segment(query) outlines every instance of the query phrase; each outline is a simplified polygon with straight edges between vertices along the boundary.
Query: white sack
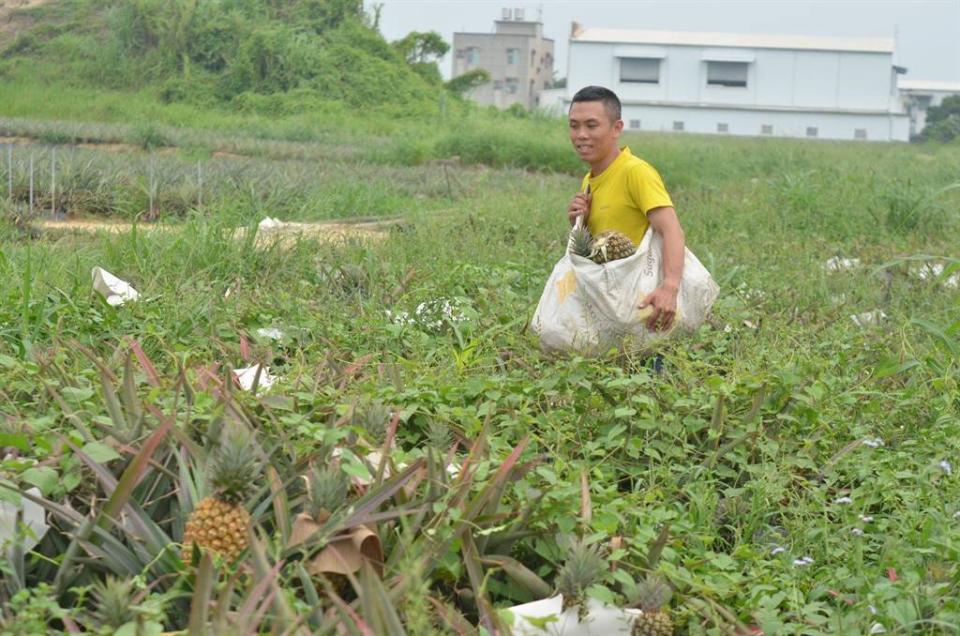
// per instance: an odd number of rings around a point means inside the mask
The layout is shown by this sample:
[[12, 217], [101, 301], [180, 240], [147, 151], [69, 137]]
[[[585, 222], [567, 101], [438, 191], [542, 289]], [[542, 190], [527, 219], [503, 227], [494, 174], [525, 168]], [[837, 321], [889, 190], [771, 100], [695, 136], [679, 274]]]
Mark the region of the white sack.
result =
[[[547, 282], [531, 324], [533, 331], [539, 335], [541, 347], [546, 350], [596, 354], [621, 345], [625, 339], [633, 339], [638, 345], [666, 335], [648, 330], [645, 323], [648, 313], [637, 308], [647, 295], [659, 286], [662, 279], [662, 236], [650, 228], [645, 234], [635, 254], [629, 257], [600, 265], [586, 258], [567, 252], [556, 265]], [[705, 321], [719, 293], [719, 287], [702, 264], [690, 250], [686, 248], [683, 276], [677, 302], [678, 308], [674, 326], [686, 331], [694, 331]]]

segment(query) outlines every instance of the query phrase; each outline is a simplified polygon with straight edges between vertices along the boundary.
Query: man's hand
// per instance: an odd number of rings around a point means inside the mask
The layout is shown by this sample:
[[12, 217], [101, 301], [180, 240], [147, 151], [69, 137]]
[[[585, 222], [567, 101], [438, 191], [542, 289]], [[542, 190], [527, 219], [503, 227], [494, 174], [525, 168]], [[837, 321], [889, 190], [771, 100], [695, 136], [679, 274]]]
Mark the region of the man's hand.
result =
[[671, 328], [675, 319], [677, 307], [678, 286], [665, 283], [646, 296], [638, 308], [650, 313], [646, 323], [648, 329], [665, 331]]
[[590, 208], [592, 200], [592, 195], [584, 192], [578, 192], [572, 200], [568, 208], [568, 219], [571, 225], [574, 225], [578, 216], [582, 218], [585, 225], [590, 212]]

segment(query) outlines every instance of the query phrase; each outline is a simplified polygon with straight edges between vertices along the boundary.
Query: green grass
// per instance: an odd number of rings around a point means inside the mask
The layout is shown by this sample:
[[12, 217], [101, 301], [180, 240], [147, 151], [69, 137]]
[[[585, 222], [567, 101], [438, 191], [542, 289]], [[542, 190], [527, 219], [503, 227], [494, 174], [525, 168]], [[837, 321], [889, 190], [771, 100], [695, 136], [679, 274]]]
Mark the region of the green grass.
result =
[[[128, 337], [140, 342], [164, 379], [159, 389], [136, 370], [136, 390], [144, 402], [177, 412], [171, 395], [181, 367], [196, 393], [197, 416], [177, 419], [186, 434], [216, 414], [216, 400], [199, 385], [197, 370], [213, 364], [241, 366], [246, 351], [284, 378], [266, 403], [241, 395], [238, 400], [259, 417], [262, 441], [282, 447], [293, 467], [344, 431], [339, 419], [355, 404], [377, 398], [400, 413], [397, 462], [422, 457], [431, 426], [448, 429], [464, 446], [480, 438], [490, 445], [474, 494], [525, 436], [531, 437], [521, 461], [541, 460], [507, 484], [501, 504], [476, 528], [496, 528], [526, 509], [533, 534], [520, 539], [508, 553], [550, 583], [561, 560], [557, 534], [582, 532], [605, 544], [624, 536], [625, 549], [608, 556], [619, 563], [590, 593], [616, 600], [645, 569], [647, 551], [666, 522], [672, 527], [657, 570], [676, 588], [674, 606], [682, 634], [719, 633], [732, 617], [772, 633], [824, 634], [867, 633], [877, 621], [891, 633], [955, 633], [960, 626], [957, 596], [960, 478], [939, 465], [946, 459], [958, 470], [959, 291], [911, 273], [910, 254], [958, 258], [960, 150], [955, 147], [738, 139], [667, 135], [628, 135], [625, 142], [660, 169], [677, 205], [689, 244], [723, 287], [712, 322], [695, 335], [662, 345], [666, 371], [656, 376], [640, 355], [610, 355], [597, 360], [544, 357], [525, 328], [566, 235], [565, 208], [580, 182], [561, 120], [521, 120], [475, 112], [436, 122], [367, 120], [306, 115], [271, 120], [260, 115], [153, 105], [148, 97], [33, 90], [18, 97], [0, 90], [1, 115], [115, 123], [149, 120], [228, 138], [252, 136], [302, 142], [300, 158], [225, 160], [210, 172], [215, 203], [201, 213], [185, 202], [176, 217], [183, 231], [85, 237], [49, 235], [31, 241], [9, 223], [0, 242], [0, 435], [11, 448], [27, 438], [29, 447], [0, 461], [0, 476], [14, 484], [42, 483], [47, 497], [86, 508], [92, 495], [80, 460], [57, 443], [63, 436], [84, 444], [80, 422], [110, 421], [99, 371], [77, 345], [90, 350], [120, 376]], [[469, 551], [456, 541], [414, 570], [400, 558], [404, 549], [424, 549], [396, 521], [379, 525], [386, 549], [394, 553], [386, 581], [410, 633], [424, 633], [433, 610], [423, 599], [438, 598], [479, 621]], [[255, 245], [231, 238], [232, 229], [267, 215], [295, 219], [334, 218], [401, 213], [410, 222], [381, 243]], [[115, 157], [77, 150], [71, 161], [92, 163], [93, 181], [113, 195], [125, 192], [122, 176], [142, 174], [150, 154]], [[97, 264], [132, 282], [146, 300], [120, 308], [109, 307], [90, 290], [90, 269]], [[437, 298], [454, 299], [465, 319], [438, 329], [397, 323], [389, 316]], [[504, 570], [487, 564], [482, 593], [498, 608], [531, 598]], [[38, 591], [63, 551], [63, 540], [50, 536], [29, 559], [24, 582]], [[307, 603], [292, 564], [279, 575], [289, 602], [306, 612]], [[195, 156], [157, 158], [169, 175], [188, 180]], [[437, 503], [434, 537], [452, 537], [458, 519]], [[821, 264], [834, 255], [862, 259], [858, 269], [828, 274]], [[878, 308], [889, 316], [879, 325], [859, 329], [848, 316]], [[581, 474], [586, 475], [592, 506], [589, 525], [582, 521]], [[287, 334], [279, 344], [255, 336], [261, 327], [278, 327]], [[313, 159], [334, 144], [354, 149], [321, 163]], [[469, 166], [443, 168], [429, 162], [452, 154]], [[53, 470], [56, 480], [40, 480], [34, 459]], [[46, 97], [70, 107], [28, 110]], [[358, 372], [342, 379], [333, 372], [357, 360]], [[66, 608], [78, 598], [64, 591], [54, 597]], [[119, 211], [127, 219], [142, 207], [142, 199]], [[183, 628], [170, 609], [166, 627]]]

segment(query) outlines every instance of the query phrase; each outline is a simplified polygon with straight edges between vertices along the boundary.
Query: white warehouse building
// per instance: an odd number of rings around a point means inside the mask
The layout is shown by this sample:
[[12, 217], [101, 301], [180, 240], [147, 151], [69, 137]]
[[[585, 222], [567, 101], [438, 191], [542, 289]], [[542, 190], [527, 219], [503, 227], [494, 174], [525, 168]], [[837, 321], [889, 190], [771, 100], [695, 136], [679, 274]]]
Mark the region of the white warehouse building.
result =
[[669, 131], [757, 136], [909, 141], [910, 122], [897, 87], [897, 75], [906, 71], [893, 63], [894, 41], [890, 39], [641, 31], [596, 28], [582, 29], [574, 22], [569, 43], [566, 105], [576, 90], [587, 85], [605, 85], [617, 93], [622, 102], [626, 130]]

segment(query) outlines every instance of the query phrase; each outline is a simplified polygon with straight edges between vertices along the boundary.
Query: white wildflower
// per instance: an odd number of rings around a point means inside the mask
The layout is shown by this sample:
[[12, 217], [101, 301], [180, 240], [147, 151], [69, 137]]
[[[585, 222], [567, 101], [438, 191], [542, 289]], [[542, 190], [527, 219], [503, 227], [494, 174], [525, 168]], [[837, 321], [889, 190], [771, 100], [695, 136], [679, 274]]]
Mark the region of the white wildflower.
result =
[[834, 500], [834, 503], [838, 505], [848, 505], [853, 503], [852, 497], [847, 496], [843, 496]]
[[871, 448], [877, 448], [884, 445], [883, 440], [879, 438], [875, 438], [871, 439], [863, 439], [862, 444]]
[[394, 314], [391, 310], [385, 310], [385, 314], [390, 321], [400, 326], [406, 326], [414, 323], [415, 321], [410, 317], [408, 312], [404, 311], [399, 311]]
[[952, 474], [952, 466], [948, 460], [943, 460], [938, 463], [939, 467], [945, 474], [950, 475]]
[[797, 559], [793, 561], [793, 565], [797, 567], [802, 567], [813, 564], [815, 562], [814, 559], [808, 556], [804, 556], [803, 558]]
[[275, 328], [271, 327], [269, 328], [259, 328], [256, 332], [258, 336], [266, 338], [275, 340], [279, 340], [283, 338], [284, 334], [282, 330]]
[[881, 623], [875, 622], [872, 626], [870, 630], [869, 634], [873, 635], [874, 634], [883, 634], [887, 631]]
[[874, 517], [867, 515], [860, 515], [859, 517], [862, 522], [865, 523], [870, 523], [874, 521]]
[[786, 552], [786, 548], [785, 548], [781, 546], [775, 546], [771, 551], [769, 555], [774, 556], [778, 554]]
[[858, 537], [863, 536], [864, 536], [864, 532], [862, 529], [858, 528], [855, 527], [850, 530], [851, 534]]

